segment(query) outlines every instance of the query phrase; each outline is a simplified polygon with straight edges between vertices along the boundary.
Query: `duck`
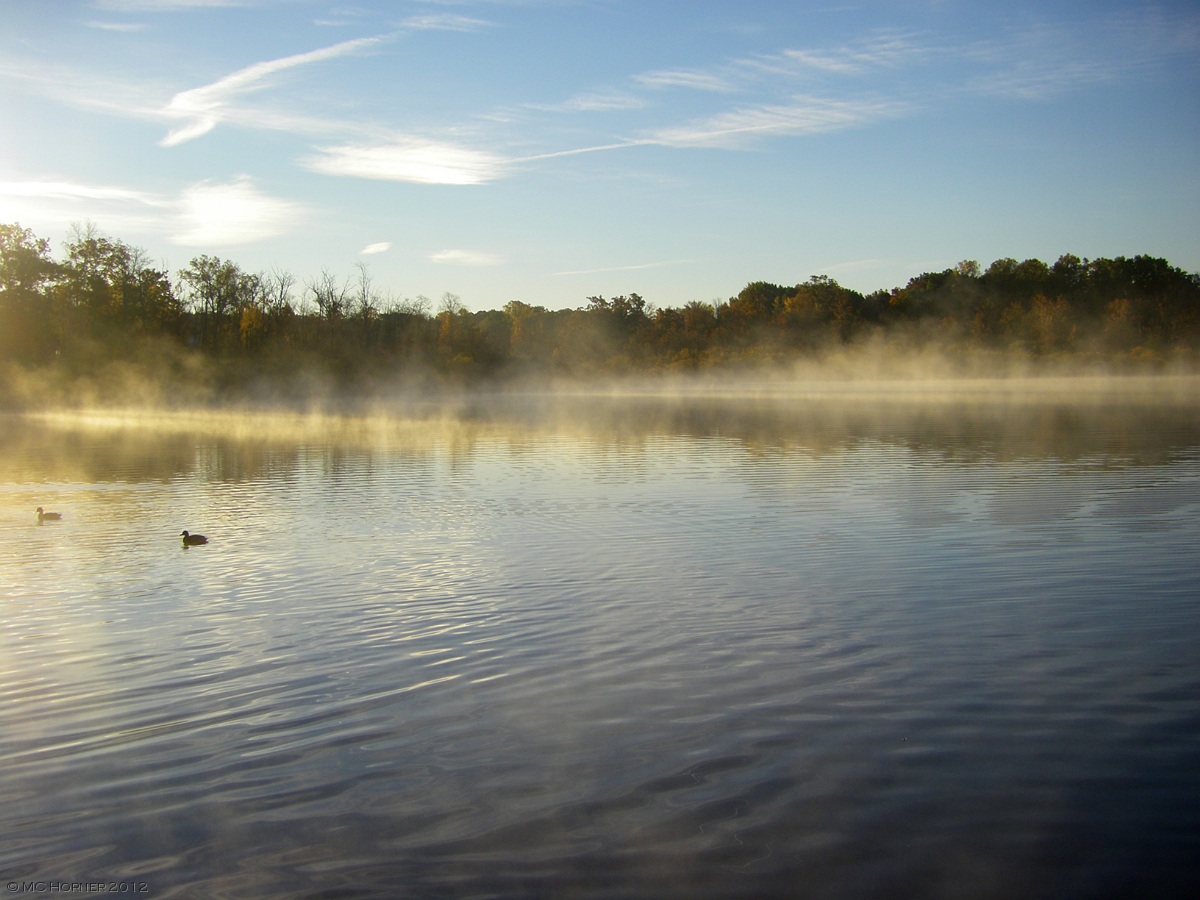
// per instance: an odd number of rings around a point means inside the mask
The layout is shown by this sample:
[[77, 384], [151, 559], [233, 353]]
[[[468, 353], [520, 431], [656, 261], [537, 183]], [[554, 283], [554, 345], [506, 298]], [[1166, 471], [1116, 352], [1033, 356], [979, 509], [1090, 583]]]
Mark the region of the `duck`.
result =
[[182, 541], [184, 546], [190, 546], [206, 544], [208, 540], [205, 536], [197, 534], [191, 534], [186, 530], [181, 532]]
[[62, 514], [57, 512], [45, 512], [43, 508], [39, 506], [36, 511], [38, 515], [39, 524], [41, 524], [45, 521], [57, 521], [62, 519]]

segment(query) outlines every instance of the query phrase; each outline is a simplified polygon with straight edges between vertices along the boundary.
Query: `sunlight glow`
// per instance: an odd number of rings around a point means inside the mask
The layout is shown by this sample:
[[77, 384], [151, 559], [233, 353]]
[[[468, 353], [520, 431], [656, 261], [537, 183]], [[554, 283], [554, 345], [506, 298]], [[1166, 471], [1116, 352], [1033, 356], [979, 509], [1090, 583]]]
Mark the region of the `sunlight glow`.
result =
[[225, 246], [256, 241], [285, 233], [297, 227], [304, 216], [304, 207], [297, 203], [268, 196], [255, 187], [248, 178], [243, 177], [229, 184], [200, 183], [182, 192], [179, 219], [180, 229], [172, 236], [175, 243], [190, 246]]

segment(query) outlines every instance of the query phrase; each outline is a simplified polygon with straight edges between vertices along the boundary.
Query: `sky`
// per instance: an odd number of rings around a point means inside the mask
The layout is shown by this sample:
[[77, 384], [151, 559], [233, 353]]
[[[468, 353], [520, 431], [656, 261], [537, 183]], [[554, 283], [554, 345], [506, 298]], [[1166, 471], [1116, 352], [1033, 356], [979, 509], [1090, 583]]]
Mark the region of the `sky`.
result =
[[730, 298], [753, 280], [792, 285], [823, 274], [866, 294], [966, 260], [1152, 255], [1200, 272], [1200, 6], [1195, 0], [977, 3], [973, 0], [795, 0], [441, 0], [347, 3], [311, 0], [0, 0], [0, 224], [18, 223], [50, 241], [56, 257], [76, 227], [88, 227], [144, 250], [153, 265], [174, 274], [202, 253], [234, 261], [245, 271], [293, 274], [300, 294], [326, 272], [347, 280], [365, 276], [383, 299], [456, 296], [470, 310], [499, 309], [513, 299], [553, 309], [585, 306], [589, 297], [636, 293], [659, 308]]

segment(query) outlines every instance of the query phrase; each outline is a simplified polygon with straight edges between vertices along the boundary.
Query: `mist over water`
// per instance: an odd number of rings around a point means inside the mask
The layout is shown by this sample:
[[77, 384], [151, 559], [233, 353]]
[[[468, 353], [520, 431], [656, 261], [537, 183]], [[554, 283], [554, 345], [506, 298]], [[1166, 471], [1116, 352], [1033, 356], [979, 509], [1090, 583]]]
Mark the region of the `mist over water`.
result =
[[[371, 401], [341, 412], [108, 410], [5, 417], [0, 432], [0, 622], [0, 870], [16, 881], [145, 881], [151, 896], [612, 896], [1001, 897], [1189, 896], [1200, 883], [1194, 848], [1200, 835], [1200, 557], [1200, 404], [1189, 380], [1095, 381], [1045, 382], [717, 386], [620, 384], [600, 393], [519, 391]], [[183, 549], [181, 529], [207, 534], [209, 545]], [[63, 512], [62, 522], [37, 525], [36, 506]]]

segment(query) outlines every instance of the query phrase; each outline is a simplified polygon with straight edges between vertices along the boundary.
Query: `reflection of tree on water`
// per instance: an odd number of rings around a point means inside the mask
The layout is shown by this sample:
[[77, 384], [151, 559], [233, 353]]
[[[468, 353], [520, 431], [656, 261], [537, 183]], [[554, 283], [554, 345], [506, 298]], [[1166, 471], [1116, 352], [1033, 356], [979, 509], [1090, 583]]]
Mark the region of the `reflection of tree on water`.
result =
[[576, 441], [587, 448], [637, 454], [661, 438], [732, 441], [752, 453], [794, 453], [816, 458], [847, 453], [867, 444], [901, 447], [936, 456], [941, 464], [1003, 463], [1042, 459], [1088, 466], [1158, 465], [1200, 446], [1200, 424], [1195, 401], [1183, 400], [1177, 390], [1155, 395], [1144, 382], [1134, 393], [1069, 394], [1021, 398], [947, 394], [936, 398], [900, 391], [881, 396], [861, 391], [792, 396], [659, 397], [644, 395], [466, 394], [445, 405], [419, 404], [365, 416], [303, 416], [281, 413], [239, 413], [13, 416], [0, 432], [0, 455], [11, 478], [66, 480], [140, 483], [199, 473], [208, 481], [233, 483], [294, 477], [318, 454], [327, 475], [335, 475], [349, 461], [378, 453], [405, 454], [417, 462], [440, 454], [466, 459], [484, 442], [517, 451], [550, 439]]

